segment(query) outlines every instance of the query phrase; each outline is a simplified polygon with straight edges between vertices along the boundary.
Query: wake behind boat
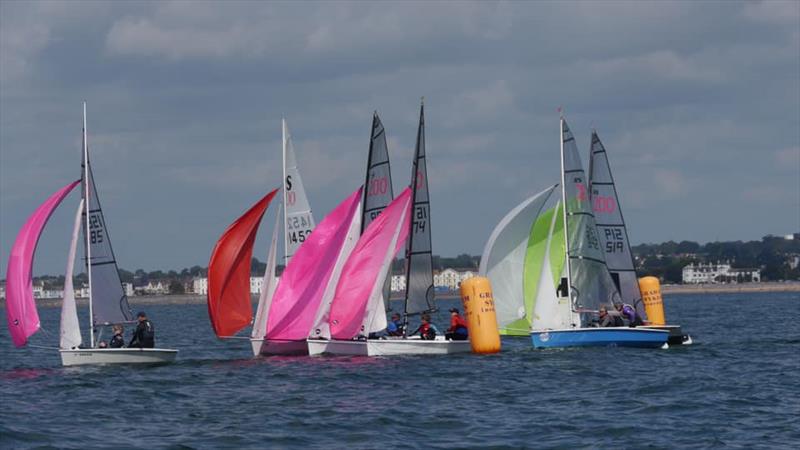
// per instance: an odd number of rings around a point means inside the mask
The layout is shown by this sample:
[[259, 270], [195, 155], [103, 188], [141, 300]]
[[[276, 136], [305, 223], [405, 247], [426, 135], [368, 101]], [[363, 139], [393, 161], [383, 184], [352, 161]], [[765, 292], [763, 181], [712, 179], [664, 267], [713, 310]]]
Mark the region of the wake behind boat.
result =
[[[9, 259], [7, 278], [7, 306], [6, 311], [9, 330], [16, 347], [24, 346], [30, 336], [41, 328], [33, 295], [32, 278], [32, 268], [35, 250], [40, 236], [50, 216], [76, 185], [82, 184], [82, 196], [75, 217], [67, 264], [60, 322], [60, 355], [64, 366], [92, 364], [113, 364], [166, 363], [174, 361], [179, 351], [171, 349], [147, 348], [102, 348], [96, 333], [96, 328], [131, 322], [132, 316], [121, 282], [106, 223], [98, 197], [89, 159], [86, 122], [86, 103], [83, 107], [83, 132], [82, 179], [69, 184], [52, 195], [31, 215], [18, 234]], [[89, 286], [89, 345], [84, 347], [78, 318], [73, 285], [74, 262], [81, 227], [83, 228], [85, 257]]]

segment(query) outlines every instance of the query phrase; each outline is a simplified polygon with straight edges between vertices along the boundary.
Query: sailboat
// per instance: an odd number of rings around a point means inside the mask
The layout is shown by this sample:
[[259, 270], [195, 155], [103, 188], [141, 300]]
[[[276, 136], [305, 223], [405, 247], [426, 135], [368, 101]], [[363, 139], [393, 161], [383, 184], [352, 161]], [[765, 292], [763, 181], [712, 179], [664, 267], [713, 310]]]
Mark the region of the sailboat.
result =
[[491, 280], [498, 320], [502, 332], [509, 335], [531, 335], [535, 347], [599, 346], [606, 345], [660, 347], [666, 342], [665, 332], [624, 328], [591, 328], [593, 316], [602, 304], [610, 308], [619, 295], [607, 268], [599, 242], [576, 145], [563, 116], [561, 122], [562, 159], [561, 200], [552, 208], [541, 211], [557, 184], [525, 200], [506, 215], [494, 229], [483, 252], [479, 272]]
[[[596, 131], [592, 129], [589, 171], [589, 190], [593, 213], [597, 221], [597, 228], [601, 246], [604, 250], [607, 266], [623, 302], [634, 306], [638, 315], [647, 322], [647, 317], [638, 281], [625, 222], [606, 150]], [[691, 337], [682, 333], [680, 325], [646, 326], [648, 328], [666, 329], [670, 332], [669, 345], [691, 344]]]
[[[98, 197], [89, 158], [86, 119], [86, 105], [84, 101], [83, 108], [83, 134], [82, 179], [69, 184], [55, 193], [34, 212], [20, 231], [11, 252], [7, 275], [7, 321], [14, 344], [18, 347], [24, 346], [30, 336], [41, 327], [32, 292], [32, 268], [36, 245], [49, 217], [74, 187], [82, 183], [82, 198], [76, 212], [65, 276], [64, 297], [61, 311], [60, 354], [63, 366], [93, 364], [136, 363], [165, 363], [174, 361], [178, 351], [171, 349], [149, 348], [100, 348], [100, 335], [95, 332], [113, 324], [131, 323], [132, 319], [127, 297], [123, 291], [107, 226]], [[83, 346], [72, 280], [80, 228], [83, 228], [85, 257], [89, 286], [89, 345]]]
[[[373, 115], [371, 130], [365, 182], [363, 190], [361, 226], [359, 236], [363, 236], [366, 230], [373, 221], [378, 218], [393, 199], [393, 192], [390, 162], [385, 129], [376, 111]], [[322, 343], [316, 341], [321, 340], [327, 341], [331, 339], [330, 323], [330, 310], [333, 304], [335, 291], [331, 291], [332, 295], [326, 296], [323, 306], [318, 313], [309, 338], [309, 353], [314, 354], [319, 353]], [[364, 330], [364, 335], [385, 329], [387, 324], [385, 314], [374, 314], [374, 320], [370, 321], [369, 330]], [[390, 278], [386, 277], [380, 293], [380, 300], [376, 305], [376, 309], [379, 304], [383, 311], [387, 310], [390, 294]]]
[[[271, 192], [254, 205], [232, 224], [228, 228], [215, 245], [209, 264], [209, 284], [208, 297], [209, 317], [216, 335], [221, 338], [231, 338], [244, 328], [253, 324], [249, 338], [254, 356], [261, 355], [271, 305], [278, 283], [275, 277], [277, 262], [278, 232], [283, 228], [284, 263], [287, 267], [300, 246], [309, 239], [316, 224], [299, 171], [291, 136], [286, 120], [281, 122], [283, 175], [282, 205], [278, 206], [258, 303], [254, 321], [250, 296], [250, 263], [257, 231], [264, 214], [277, 193], [277, 189]], [[287, 353], [304, 352], [302, 348], [283, 348]]]

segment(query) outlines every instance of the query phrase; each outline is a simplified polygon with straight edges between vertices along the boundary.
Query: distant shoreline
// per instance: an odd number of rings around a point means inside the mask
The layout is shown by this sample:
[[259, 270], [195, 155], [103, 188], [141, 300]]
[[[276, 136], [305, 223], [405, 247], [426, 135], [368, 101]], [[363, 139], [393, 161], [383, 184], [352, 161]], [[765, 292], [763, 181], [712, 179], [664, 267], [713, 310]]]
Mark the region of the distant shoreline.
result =
[[[758, 293], [763, 292], [800, 292], [800, 282], [764, 282], [762, 283], [718, 284], [684, 285], [662, 285], [662, 294], [667, 295], [702, 294]], [[130, 297], [129, 302], [132, 307], [152, 305], [175, 305], [206, 304], [206, 296], [191, 294], [177, 294], [175, 295], [153, 296], [138, 296]], [[60, 307], [62, 299], [42, 299], [37, 301], [37, 305], [41, 307]], [[460, 297], [457, 292], [438, 294], [438, 297], [454, 299]], [[82, 306], [87, 304], [87, 299], [77, 299], [77, 303]], [[0, 300], [0, 308], [5, 308], [5, 300]], [[258, 297], [252, 296], [253, 303], [257, 303]], [[401, 297], [393, 297], [391, 301], [398, 301]]]

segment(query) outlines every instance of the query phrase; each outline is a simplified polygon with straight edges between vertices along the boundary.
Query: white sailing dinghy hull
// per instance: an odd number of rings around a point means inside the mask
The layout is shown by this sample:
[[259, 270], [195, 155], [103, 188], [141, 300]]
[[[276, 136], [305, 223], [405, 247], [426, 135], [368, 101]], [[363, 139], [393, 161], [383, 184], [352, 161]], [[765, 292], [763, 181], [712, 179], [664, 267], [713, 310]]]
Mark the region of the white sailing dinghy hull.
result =
[[108, 348], [102, 349], [97, 348], [89, 349], [60, 350], [61, 357], [63, 366], [87, 365], [122, 364], [164, 364], [174, 362], [177, 356], [178, 350], [172, 349], [148, 348]]
[[441, 355], [471, 352], [471, 346], [469, 341], [458, 341], [448, 340], [439, 335], [435, 340], [424, 340], [417, 337], [404, 339], [389, 339], [347, 340], [328, 340], [308, 339], [308, 349], [311, 356], [326, 354], [330, 355], [375, 356], [420, 355]]

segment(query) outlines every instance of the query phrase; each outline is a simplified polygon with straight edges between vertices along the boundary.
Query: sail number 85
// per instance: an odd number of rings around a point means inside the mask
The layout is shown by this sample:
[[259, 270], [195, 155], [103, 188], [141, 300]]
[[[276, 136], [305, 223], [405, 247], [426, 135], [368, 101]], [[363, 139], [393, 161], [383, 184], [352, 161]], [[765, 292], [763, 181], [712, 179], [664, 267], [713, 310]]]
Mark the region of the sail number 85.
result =
[[101, 217], [97, 214], [91, 214], [89, 217], [90, 244], [96, 244], [104, 242], [104, 229]]

